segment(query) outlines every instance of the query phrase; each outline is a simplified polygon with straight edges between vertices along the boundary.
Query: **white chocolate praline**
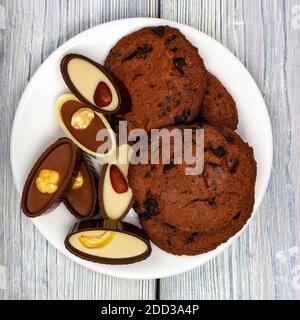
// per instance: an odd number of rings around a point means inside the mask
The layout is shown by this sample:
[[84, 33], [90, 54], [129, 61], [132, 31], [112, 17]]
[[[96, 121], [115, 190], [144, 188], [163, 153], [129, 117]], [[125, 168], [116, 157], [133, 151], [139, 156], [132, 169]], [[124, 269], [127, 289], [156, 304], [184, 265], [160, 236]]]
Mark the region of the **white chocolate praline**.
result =
[[85, 231], [74, 234], [69, 238], [69, 242], [72, 247], [82, 252], [93, 256], [107, 258], [124, 259], [138, 256], [144, 253], [149, 249], [146, 243], [137, 237], [125, 233], [119, 232], [115, 232], [114, 236], [113, 236], [111, 241], [106, 245], [100, 248], [87, 248], [80, 243], [79, 238], [82, 236], [93, 236], [100, 237], [106, 230], [88, 230], [90, 231]]
[[[120, 218], [128, 208], [133, 196], [131, 188], [129, 186], [127, 192], [123, 193], [119, 193], [115, 192], [111, 183], [110, 176], [110, 170], [111, 164], [109, 164], [106, 170], [103, 183], [103, 204], [106, 215], [110, 218], [115, 220]], [[120, 146], [118, 150], [118, 156], [117, 160], [115, 164], [120, 170], [123, 173], [124, 177], [127, 177], [129, 165], [129, 161], [131, 154], [132, 150], [129, 145], [123, 144], [125, 145]]]
[[94, 98], [94, 94], [96, 89], [98, 85], [101, 81], [105, 82], [108, 86], [112, 94], [112, 100], [110, 104], [100, 109], [108, 111], [114, 111], [117, 107], [119, 102], [117, 93], [114, 87], [111, 82], [105, 74], [93, 64], [83, 59], [79, 58], [73, 58], [68, 62], [67, 71], [71, 81], [73, 84], [83, 97], [88, 100], [91, 104], [95, 105]]
[[68, 94], [64, 94], [58, 97], [56, 101], [56, 106], [55, 104], [57, 118], [62, 128], [65, 133], [80, 149], [94, 157], [102, 163], [107, 163], [112, 161], [116, 156], [116, 138], [115, 134], [111, 128], [109, 123], [103, 114], [98, 112], [94, 112], [96, 117], [97, 115], [108, 130], [109, 134], [110, 134], [111, 148], [109, 152], [104, 154], [99, 154], [90, 150], [76, 140], [70, 132], [62, 119], [61, 113], [61, 109], [64, 104], [69, 101], [73, 101], [80, 102], [78, 98], [74, 95], [69, 93]]

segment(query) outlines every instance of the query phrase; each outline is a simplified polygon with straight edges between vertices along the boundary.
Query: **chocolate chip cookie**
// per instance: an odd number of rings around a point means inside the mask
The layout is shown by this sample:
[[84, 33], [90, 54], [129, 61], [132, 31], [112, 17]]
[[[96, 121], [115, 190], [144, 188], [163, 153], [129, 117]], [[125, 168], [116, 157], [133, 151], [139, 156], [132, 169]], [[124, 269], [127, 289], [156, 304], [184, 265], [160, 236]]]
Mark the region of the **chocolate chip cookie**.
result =
[[168, 125], [186, 123], [192, 121], [197, 115], [202, 102], [206, 85], [206, 73], [203, 61], [198, 53], [198, 49], [191, 44], [179, 30], [168, 26], [160, 26], [158, 27], [146, 27], [124, 37], [112, 48], [105, 61], [105, 67], [109, 69], [115, 77], [119, 79], [129, 92], [131, 100], [131, 111], [124, 115], [118, 115], [116, 119], [123, 119], [128, 121], [128, 129], [141, 128], [147, 131], [153, 128], [160, 128]]
[[235, 216], [229, 224], [220, 230], [213, 233], [208, 233], [186, 232], [179, 229], [154, 217], [147, 219], [140, 219], [141, 225], [148, 235], [152, 242], [165, 251], [177, 255], [195, 255], [207, 252], [214, 249], [222, 243], [225, 242], [242, 228], [251, 215], [252, 211], [253, 203], [245, 209]]
[[215, 76], [208, 72], [207, 73], [207, 87], [204, 94], [203, 104], [202, 104], [199, 115], [199, 120], [206, 121], [212, 125], [221, 126], [225, 126], [233, 130], [237, 129], [238, 120], [238, 116], [235, 102], [230, 94], [220, 81]]
[[[253, 156], [252, 148], [230, 129], [211, 126], [183, 125], [176, 130], [193, 129], [193, 137], [191, 148], [195, 149], [195, 139], [196, 129], [204, 129], [204, 168], [202, 174], [192, 175], [187, 175], [185, 170], [189, 165], [185, 162], [178, 164], [172, 163], [172, 151], [175, 139], [171, 140], [171, 164], [144, 164], [130, 165], [129, 172], [129, 183], [134, 195], [136, 212], [140, 214], [140, 218], [145, 220], [154, 217], [162, 222], [167, 223], [185, 232], [213, 233], [229, 225], [235, 217], [239, 215], [247, 208], [252, 208], [254, 200], [254, 188], [256, 176], [256, 163]], [[174, 128], [170, 126], [169, 131]]]

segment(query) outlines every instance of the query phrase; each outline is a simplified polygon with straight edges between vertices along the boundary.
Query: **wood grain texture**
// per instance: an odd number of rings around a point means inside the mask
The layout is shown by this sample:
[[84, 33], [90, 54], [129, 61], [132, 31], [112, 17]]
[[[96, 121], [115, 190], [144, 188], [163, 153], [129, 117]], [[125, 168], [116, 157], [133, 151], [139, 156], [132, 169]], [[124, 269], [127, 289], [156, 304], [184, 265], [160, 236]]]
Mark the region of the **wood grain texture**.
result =
[[127, 17], [142, 16], [158, 16], [158, 6], [156, 1], [85, 1], [35, 0], [17, 1], [6, 0], [0, 2], [6, 13], [6, 30], [0, 30], [0, 88], [1, 106], [0, 110], [1, 150], [1, 180], [4, 185], [0, 194], [1, 209], [0, 214], [0, 264], [5, 264], [7, 289], [1, 291], [0, 298], [11, 299], [153, 299], [155, 295], [155, 281], [137, 281], [121, 280], [95, 273], [75, 264], [54, 249], [39, 233], [28, 219], [21, 215], [19, 207], [19, 197], [16, 193], [13, 183], [9, 160], [9, 139], [14, 113], [21, 95], [32, 75], [46, 57], [60, 45], [74, 35], [88, 28], [106, 21]]
[[300, 149], [299, 140], [300, 92], [296, 85], [299, 81], [299, 42], [300, 32], [295, 15], [299, 1], [261, 1], [257, 0], [229, 1], [170, 1], [163, 1], [161, 17], [182, 22], [200, 29], [224, 44], [243, 62], [257, 82], [262, 91], [270, 113], [274, 136], [274, 162], [272, 176], [266, 197], [255, 219], [240, 238], [231, 248], [209, 263], [188, 273], [163, 280], [160, 284], [160, 298], [165, 299], [300, 299], [300, 254], [294, 254], [300, 247], [299, 222], [299, 207], [300, 175], [298, 162]]
[[5, 23], [0, 11], [0, 156], [0, 181], [4, 184], [0, 193], [0, 265], [5, 265], [7, 290], [0, 290], [0, 299], [155, 299], [156, 281], [137, 281], [121, 280], [95, 273], [75, 264], [55, 250], [34, 228], [30, 222], [20, 214], [19, 199], [13, 184], [9, 161], [9, 139], [14, 113], [21, 95], [32, 75], [46, 57], [69, 38], [88, 28], [106, 21], [128, 17], [140, 16], [161, 17], [185, 23], [205, 32], [225, 45], [243, 62], [260, 86], [268, 107], [274, 132], [274, 163], [272, 176], [266, 197], [256, 217], [237, 242], [211, 262], [184, 274], [160, 280], [160, 299], [300, 299], [300, 171], [299, 163], [300, 155], [300, 92], [299, 88], [300, 62], [300, 19], [296, 15], [300, 10], [300, 0], [181, 0], [147, 1], [129, 0], [125, 1], [43, 0], [0, 0], [0, 7], [5, 9]]

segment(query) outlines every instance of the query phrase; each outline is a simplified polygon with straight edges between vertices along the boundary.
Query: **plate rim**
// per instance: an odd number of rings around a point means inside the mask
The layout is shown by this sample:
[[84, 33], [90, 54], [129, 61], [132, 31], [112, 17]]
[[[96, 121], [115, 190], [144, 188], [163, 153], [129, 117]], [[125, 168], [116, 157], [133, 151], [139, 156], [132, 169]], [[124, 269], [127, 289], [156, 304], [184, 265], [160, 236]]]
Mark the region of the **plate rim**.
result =
[[269, 142], [268, 149], [268, 164], [264, 178], [262, 182], [262, 186], [260, 195], [255, 197], [255, 205], [251, 216], [241, 230], [240, 230], [226, 241], [213, 250], [209, 251], [210, 255], [205, 261], [199, 262], [192, 264], [184, 269], [176, 270], [169, 272], [156, 272], [155, 276], [151, 275], [146, 275], [137, 277], [132, 274], [126, 274], [126, 271], [115, 271], [111, 272], [97, 269], [97, 264], [86, 265], [85, 260], [80, 259], [68, 252], [63, 252], [52, 243], [48, 238], [40, 229], [38, 221], [30, 219], [33, 224], [47, 241], [52, 246], [61, 253], [80, 265], [84, 267], [102, 274], [124, 279], [147, 280], [163, 278], [185, 273], [204, 264], [209, 262], [222, 252], [233, 244], [247, 228], [249, 224], [256, 216], [257, 212], [266, 193], [270, 179], [273, 161], [273, 136], [270, 118], [266, 104], [264, 100], [260, 89], [248, 70], [238, 58], [226, 47], [221, 43], [198, 29], [182, 23], [167, 19], [143, 17], [134, 17], [114, 20], [99, 24], [75, 35], [63, 43], [48, 56], [36, 70], [27, 84], [22, 94], [15, 112], [10, 137], [10, 163], [13, 179], [18, 195], [20, 195], [21, 187], [13, 170], [15, 161], [13, 153], [13, 143], [17, 130], [16, 126], [25, 109], [26, 102], [34, 85], [34, 80], [47, 64], [50, 61], [57, 55], [66, 50], [70, 44], [75, 43], [82, 37], [92, 34], [96, 29], [100, 28], [104, 25], [107, 27], [123, 22], [133, 23], [140, 27], [139, 23], [149, 26], [153, 23], [171, 24], [175, 27], [189, 29], [194, 32], [196, 31], [213, 42], [227, 52], [235, 61], [244, 72], [246, 72], [248, 77], [256, 88], [258, 96], [264, 106], [263, 111], [266, 122]]

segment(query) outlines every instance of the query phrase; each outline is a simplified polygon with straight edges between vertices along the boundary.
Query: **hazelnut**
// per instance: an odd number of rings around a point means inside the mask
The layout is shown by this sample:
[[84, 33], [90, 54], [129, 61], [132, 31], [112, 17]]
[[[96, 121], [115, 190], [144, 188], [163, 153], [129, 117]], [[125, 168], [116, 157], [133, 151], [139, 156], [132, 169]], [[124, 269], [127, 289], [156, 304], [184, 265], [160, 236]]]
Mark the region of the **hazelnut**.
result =
[[75, 129], [82, 130], [87, 128], [95, 117], [94, 111], [91, 109], [86, 107], [78, 109], [72, 116], [71, 121], [71, 126]]
[[58, 172], [54, 170], [47, 169], [43, 169], [39, 172], [38, 176], [35, 181], [35, 184], [38, 190], [42, 193], [47, 193], [51, 194], [57, 191], [59, 179], [60, 177]]
[[81, 174], [80, 170], [76, 178], [74, 178], [73, 182], [72, 189], [78, 189], [82, 187], [84, 181], [82, 173]]

